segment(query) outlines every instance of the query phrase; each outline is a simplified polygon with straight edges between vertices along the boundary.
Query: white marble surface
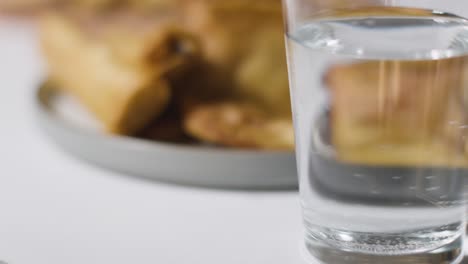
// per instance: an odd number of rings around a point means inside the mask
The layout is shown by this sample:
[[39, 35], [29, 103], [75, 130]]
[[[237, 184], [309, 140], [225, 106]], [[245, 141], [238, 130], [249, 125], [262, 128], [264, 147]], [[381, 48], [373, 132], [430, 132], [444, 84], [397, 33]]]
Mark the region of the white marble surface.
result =
[[297, 194], [293, 192], [252, 193], [209, 190], [167, 185], [135, 179], [84, 164], [63, 153], [44, 136], [35, 124], [33, 108], [34, 89], [43, 77], [44, 69], [36, 44], [35, 31], [28, 23], [0, 18], [0, 259], [11, 264], [102, 264], [106, 263], [119, 264], [189, 263], [218, 264], [291, 264], [302, 263], [298, 248], [301, 231], [300, 209]]

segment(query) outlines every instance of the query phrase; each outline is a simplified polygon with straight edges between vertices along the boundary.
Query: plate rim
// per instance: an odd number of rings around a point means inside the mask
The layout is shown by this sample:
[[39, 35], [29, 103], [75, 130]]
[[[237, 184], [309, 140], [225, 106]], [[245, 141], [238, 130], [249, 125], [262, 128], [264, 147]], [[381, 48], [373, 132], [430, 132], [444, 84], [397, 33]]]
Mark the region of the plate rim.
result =
[[[132, 177], [146, 178], [152, 180], [180, 185], [220, 189], [243, 190], [268, 190], [272, 191], [285, 190], [297, 190], [298, 180], [295, 155], [293, 151], [270, 151], [235, 149], [227, 149], [205, 146], [193, 146], [141, 139], [124, 136], [117, 136], [85, 129], [73, 124], [56, 113], [51, 97], [61, 93], [60, 89], [47, 86], [47, 83], [42, 83], [38, 88], [35, 95], [36, 113], [36, 118], [41, 128], [50, 139], [69, 154], [88, 163]], [[180, 155], [182, 161], [186, 161], [181, 171], [185, 171], [189, 168], [193, 169], [193, 177], [171, 169], [169, 170], [167, 165], [159, 166], [155, 171], [138, 167], [141, 162], [131, 158], [123, 162], [130, 167], [123, 167], [121, 163], [114, 165], [113, 160], [121, 158], [126, 154], [143, 155], [146, 160], [150, 154], [167, 152], [170, 157]], [[114, 150], [119, 152], [109, 157], [103, 157], [107, 154], [96, 154], [96, 147], [79, 148], [75, 143], [66, 142], [69, 138], [81, 141], [102, 142], [101, 148], [97, 152]], [[226, 177], [219, 177], [219, 175], [225, 173], [222, 166], [227, 166], [232, 170], [247, 163], [246, 168], [240, 168], [241, 173], [226, 172]], [[221, 166], [210, 166], [203, 170], [203, 164], [208, 164], [212, 159], [220, 162]], [[266, 168], [278, 162], [277, 167]], [[248, 167], [258, 163], [264, 166]], [[165, 159], [160, 155], [160, 159]], [[93, 153], [89, 156], [85, 155]], [[256, 173], [260, 175], [252, 175]]]
[[202, 152], [207, 152], [215, 154], [248, 155], [268, 155], [287, 156], [296, 154], [293, 150], [289, 151], [285, 150], [271, 150], [249, 149], [215, 147], [195, 145], [190, 145], [166, 142], [122, 135], [106, 134], [107, 133], [89, 131], [75, 126], [70, 122], [66, 122], [54, 114], [51, 114], [52, 110], [48, 103], [49, 99], [47, 93], [60, 93], [59, 89], [53, 87], [48, 85], [47, 82], [43, 82], [36, 91], [36, 105], [41, 111], [37, 111], [50, 120], [54, 120], [56, 124], [60, 124], [60, 126], [70, 131], [71, 131], [89, 136], [101, 138], [108, 140], [119, 141], [126, 144], [131, 144], [149, 147], [147, 146], [170, 148], [174, 150], [186, 151], [199, 153]]

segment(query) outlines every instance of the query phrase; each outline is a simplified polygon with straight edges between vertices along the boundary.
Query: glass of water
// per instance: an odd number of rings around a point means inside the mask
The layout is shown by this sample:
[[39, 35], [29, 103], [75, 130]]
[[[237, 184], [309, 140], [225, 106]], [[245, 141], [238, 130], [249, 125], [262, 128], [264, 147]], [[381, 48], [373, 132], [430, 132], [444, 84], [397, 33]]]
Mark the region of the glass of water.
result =
[[463, 201], [464, 177], [468, 170], [468, 114], [468, 2], [457, 0], [394, 0], [283, 0], [285, 8], [288, 58], [296, 137], [298, 165], [305, 231], [305, 253], [311, 263], [460, 263], [463, 256], [463, 244], [465, 228], [465, 206]]

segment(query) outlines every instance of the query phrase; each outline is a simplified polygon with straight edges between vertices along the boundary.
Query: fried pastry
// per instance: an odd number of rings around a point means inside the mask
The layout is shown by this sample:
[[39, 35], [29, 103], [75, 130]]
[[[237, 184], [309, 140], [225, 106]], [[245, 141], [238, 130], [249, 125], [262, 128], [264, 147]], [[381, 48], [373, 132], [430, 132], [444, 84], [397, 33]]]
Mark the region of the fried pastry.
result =
[[109, 14], [101, 18], [75, 17], [71, 14], [61, 13], [50, 13], [42, 18], [41, 29], [41, 40], [45, 56], [48, 62], [51, 77], [60, 87], [76, 96], [105, 126], [109, 132], [121, 134], [132, 134], [140, 130], [156, 117], [164, 111], [170, 99], [171, 91], [165, 75], [173, 71], [177, 71], [187, 63], [191, 56], [193, 46], [187, 43], [192, 41], [185, 38], [169, 19], [152, 20], [148, 17], [132, 16], [128, 14]]
[[205, 72], [199, 75], [217, 76], [207, 85], [202, 85], [201, 94], [223, 94], [227, 97], [239, 100], [247, 100], [265, 109], [273, 115], [290, 116], [290, 105], [282, 20], [281, 0], [273, 0], [250, 1], [246, 0], [227, 1], [215, 0], [185, 0], [184, 5], [187, 29], [200, 38], [202, 53]]
[[[283, 34], [281, 2], [277, 0], [263, 0], [254, 2], [243, 0], [229, 1], [211, 0], [182, 1], [185, 13], [187, 29], [199, 38], [202, 58], [183, 79], [175, 81], [174, 90], [185, 115], [185, 128], [188, 134], [204, 142], [233, 147], [268, 149], [292, 149], [294, 138], [292, 131], [292, 124]], [[216, 103], [225, 101], [231, 103]]]
[[[78, 98], [111, 132], [173, 142], [188, 142], [186, 135], [205, 143], [233, 147], [292, 150], [294, 139], [293, 135], [284, 47], [281, 5], [280, 0], [261, 0], [253, 2], [246, 0], [225, 1], [219, 0], [71, 0], [59, 14], [50, 14], [43, 19], [41, 35], [46, 58], [49, 64], [51, 77], [58, 85]], [[164, 8], [178, 6], [180, 2], [184, 19], [179, 20], [179, 11]], [[168, 111], [177, 112], [177, 116], [167, 115]]]
[[337, 152], [338, 158], [346, 162], [373, 165], [409, 166], [468, 166], [468, 160], [464, 150], [466, 133], [463, 128], [467, 121], [464, 109], [463, 92], [468, 83], [463, 76], [468, 68], [466, 58], [455, 58], [435, 61], [398, 61], [360, 62], [342, 66], [332, 66], [326, 77], [326, 84], [331, 92], [331, 103], [330, 122], [332, 143]]
[[198, 138], [205, 142], [223, 146], [242, 148], [247, 148], [273, 150], [291, 150], [294, 146], [294, 135], [292, 125], [289, 119], [272, 118], [254, 105], [232, 102], [226, 102], [208, 105], [199, 105], [190, 112], [184, 122], [185, 129]]

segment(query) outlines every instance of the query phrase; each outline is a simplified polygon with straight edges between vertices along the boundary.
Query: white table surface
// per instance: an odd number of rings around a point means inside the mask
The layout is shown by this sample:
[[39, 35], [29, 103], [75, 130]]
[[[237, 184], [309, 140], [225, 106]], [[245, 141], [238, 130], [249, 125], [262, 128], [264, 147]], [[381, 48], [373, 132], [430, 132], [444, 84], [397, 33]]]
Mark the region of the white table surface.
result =
[[36, 33], [29, 23], [0, 18], [0, 259], [11, 264], [126, 264], [183, 263], [218, 264], [291, 264], [302, 263], [298, 248], [301, 235], [301, 224], [299, 202], [296, 192], [267, 192], [259, 193], [210, 190], [168, 185], [136, 179], [87, 165], [65, 154], [42, 134], [35, 123], [33, 106], [34, 91], [45, 72], [36, 43]]

